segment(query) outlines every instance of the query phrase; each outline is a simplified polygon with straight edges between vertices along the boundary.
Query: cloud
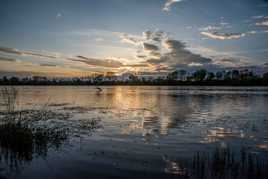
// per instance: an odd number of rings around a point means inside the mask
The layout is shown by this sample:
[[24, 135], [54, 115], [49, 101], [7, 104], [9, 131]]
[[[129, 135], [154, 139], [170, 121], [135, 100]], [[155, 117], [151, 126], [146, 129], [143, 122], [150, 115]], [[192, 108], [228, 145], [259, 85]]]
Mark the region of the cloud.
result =
[[25, 56], [23, 55], [29, 56], [33, 56], [43, 58], [58, 58], [58, 55], [50, 53], [43, 53], [28, 51], [21, 51], [14, 48], [2, 47], [0, 47], [0, 52], [9, 53], [19, 55]]
[[141, 36], [137, 35], [135, 35], [124, 33], [120, 33], [118, 32], [114, 34], [118, 35], [121, 40], [122, 43], [130, 44], [136, 46], [143, 46], [143, 43], [157, 43], [161, 42], [165, 37], [166, 39], [167, 34], [165, 32], [157, 30], [153, 31], [149, 30], [145, 30], [147, 31], [143, 32]]
[[251, 31], [249, 31], [248, 34], [253, 34], [251, 35], [255, 34], [260, 33], [254, 30]]
[[148, 56], [144, 55], [140, 55], [138, 53], [136, 57], [142, 59], [144, 59]]
[[206, 32], [204, 31], [200, 33], [202, 34], [202, 35], [213, 39], [220, 40], [226, 40], [239, 39], [246, 36], [246, 33], [220, 33], [215, 31], [213, 32]]
[[176, 51], [178, 49], [184, 49], [186, 47], [185, 43], [182, 42], [177, 40], [166, 40], [164, 43], [166, 48], [172, 51]]
[[[130, 38], [132, 45], [133, 43], [137, 49], [137, 58], [144, 60], [144, 64], [148, 64], [155, 70], [173, 70], [177, 68], [194, 68], [204, 66], [212, 65], [213, 61], [209, 58], [204, 57], [201, 55], [191, 52], [187, 47], [186, 43], [169, 37], [168, 33], [158, 30], [148, 30], [143, 32], [141, 36], [135, 36], [136, 39]], [[120, 38], [124, 38], [128, 37], [133, 37], [133, 35], [126, 35]]]
[[257, 22], [256, 25], [258, 26], [267, 26], [268, 28], [268, 20], [264, 20], [260, 22]]
[[199, 28], [199, 31], [213, 31], [220, 30], [223, 28], [220, 26], [212, 26], [210, 25], [205, 27]]
[[20, 55], [24, 54], [18, 50], [14, 48], [2, 47], [0, 47], [0, 52], [9, 53]]
[[52, 59], [60, 58], [56, 55], [52, 54], [44, 54], [36, 52], [26, 51], [22, 51], [22, 55], [26, 55], [38, 57], [43, 58], [54, 58]]
[[[52, 59], [61, 59], [73, 62], [81, 62], [93, 67], [93, 66], [97, 67], [110, 68], [131, 67], [146, 67], [149, 65], [143, 64], [124, 64], [121, 62], [117, 60], [109, 59], [103, 59], [91, 58], [79, 55], [78, 55], [75, 57], [71, 57], [65, 56], [61, 54], [53, 54], [48, 52], [44, 53], [35, 52], [29, 51], [21, 51], [14, 48], [2, 47], [0, 47], [0, 52], [4, 52], [5, 53], [18, 55], [23, 56], [33, 56], [41, 58]], [[53, 66], [58, 66], [51, 64], [48, 63], [44, 64], [39, 64], [39, 66], [44, 66], [42, 67], [48, 66], [52, 67]], [[2, 61], [16, 61], [8, 58], [0, 57]], [[146, 46], [149, 48], [150, 48], [150, 46]]]
[[213, 60], [213, 64], [223, 67], [238, 67], [251, 65], [251, 64], [248, 59], [237, 58], [227, 57], [218, 57], [220, 58], [216, 58]]
[[[240, 39], [240, 38], [252, 35], [267, 33], [268, 31], [266, 30], [253, 30], [241, 33], [222, 33], [215, 31], [212, 30], [208, 31], [203, 31], [202, 30], [201, 35], [217, 40], [229, 40]], [[263, 26], [267, 25], [268, 27], [268, 21], [266, 22], [262, 22], [262, 24], [258, 24]]]
[[143, 37], [132, 35], [124, 33], [118, 33], [119, 37], [121, 38], [121, 42], [124, 43], [134, 45], [136, 46], [141, 45], [144, 40]]
[[143, 67], [141, 68], [145, 67], [149, 67], [149, 64], [147, 63], [138, 63], [140, 64], [135, 64], [123, 65], [126, 67], [132, 67], [134, 68], [139, 67]]
[[[260, 16], [254, 16], [251, 18], [255, 19], [255, 25], [258, 26], [259, 26], [267, 28], [268, 26], [268, 16], [258, 15]], [[263, 32], [265, 32], [264, 30]]]
[[184, 0], [166, 0], [166, 2], [162, 10], [166, 12], [169, 12], [171, 7], [174, 3], [181, 2]]
[[171, 51], [165, 55], [167, 55], [172, 57], [183, 63], [188, 64], [193, 62], [198, 63], [202, 63], [202, 64], [206, 63], [210, 63], [211, 61], [211, 59], [203, 57], [201, 55], [193, 53], [187, 49], [186, 48], [186, 44], [183, 42], [176, 40], [167, 40], [165, 41], [166, 47]]
[[109, 60], [103, 60], [92, 58], [90, 58], [82, 56], [77, 56], [77, 58], [68, 58], [71, 59], [73, 61], [83, 62], [84, 63], [91, 66], [98, 66], [110, 68], [118, 68], [124, 66], [121, 62], [113, 60], [107, 59]]
[[151, 51], [149, 54], [150, 57], [157, 58], [161, 57], [161, 52], [159, 51]]
[[58, 65], [52, 64], [41, 64], [38, 66], [49, 67], [56, 67]]
[[160, 52], [161, 50], [160, 48], [163, 40], [167, 39], [168, 34], [160, 30], [146, 30], [146, 31], [141, 34], [143, 35], [135, 35], [123, 33], [119, 33], [115, 34], [118, 35], [121, 40], [122, 43], [125, 43], [133, 45], [137, 50], [136, 53], [136, 57], [139, 59], [145, 59], [149, 57], [153, 58], [161, 56]]
[[105, 40], [103, 38], [99, 37], [94, 40], [97, 42], [103, 42]]
[[214, 24], [199, 28], [199, 31], [203, 31], [210, 32], [219, 31], [225, 29], [229, 29], [233, 27], [227, 22], [222, 21], [225, 19], [222, 17], [220, 22], [218, 23], [214, 23]]
[[58, 19], [62, 17], [62, 14], [61, 13], [57, 13], [56, 18]]
[[188, 64], [188, 66], [193, 67], [202, 67], [204, 65], [200, 63], [191, 62], [193, 63]]
[[169, 67], [171, 69], [182, 68], [186, 68], [194, 66], [202, 66], [208, 64], [212, 62], [213, 61], [209, 58], [204, 57], [198, 54], [193, 53], [186, 48], [186, 44], [185, 43], [178, 40], [170, 39], [163, 41], [164, 47], [169, 51], [167, 52], [162, 54], [160, 58], [152, 58], [147, 60], [148, 63], [155, 65], [161, 65]]
[[148, 67], [148, 64], [144, 63], [128, 64], [123, 64], [123, 63], [116, 60], [110, 59], [100, 59], [90, 58], [82, 56], [78, 56], [75, 58], [69, 58], [70, 60], [75, 61], [81, 62], [91, 66], [97, 66], [107, 68], [115, 68], [132, 67], [134, 68], [139, 67]]
[[150, 39], [147, 40], [149, 40], [157, 42], [161, 42], [163, 39], [167, 38], [167, 33], [166, 33], [162, 31], [157, 30], [155, 31], [151, 31], [152, 34]]
[[250, 18], [255, 19], [261, 19], [265, 17], [266, 16], [260, 15], [256, 15], [258, 16], [253, 16]]
[[[221, 23], [217, 23], [213, 25], [209, 25], [204, 27], [199, 28], [200, 34], [206, 37], [217, 40], [230, 40], [239, 39], [246, 36], [261, 33], [260, 31], [253, 30], [249, 31], [236, 33], [230, 32], [230, 31], [232, 27], [228, 22], [223, 22], [222, 20], [225, 18], [221, 18]], [[261, 18], [264, 16], [255, 16], [250, 18], [253, 18], [251, 19]]]
[[147, 51], [151, 52], [154, 51], [158, 51], [159, 49], [159, 47], [157, 45], [146, 43], [144, 41], [143, 46], [144, 50]]
[[0, 61], [13, 62], [17, 62], [17, 60], [16, 59], [4, 57], [0, 57]]
[[153, 34], [153, 32], [149, 30], [145, 30], [147, 31], [143, 32], [143, 38], [144, 36], [146, 40], [150, 40]]

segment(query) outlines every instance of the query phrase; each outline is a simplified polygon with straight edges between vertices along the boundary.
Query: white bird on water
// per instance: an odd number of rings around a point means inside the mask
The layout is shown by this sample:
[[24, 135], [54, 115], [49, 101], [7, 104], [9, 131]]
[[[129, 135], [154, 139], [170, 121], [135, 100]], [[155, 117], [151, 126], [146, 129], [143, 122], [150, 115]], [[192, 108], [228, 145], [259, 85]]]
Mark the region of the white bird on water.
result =
[[102, 88], [98, 87], [95, 88], [99, 91], [97, 92], [102, 92], [103, 91]]

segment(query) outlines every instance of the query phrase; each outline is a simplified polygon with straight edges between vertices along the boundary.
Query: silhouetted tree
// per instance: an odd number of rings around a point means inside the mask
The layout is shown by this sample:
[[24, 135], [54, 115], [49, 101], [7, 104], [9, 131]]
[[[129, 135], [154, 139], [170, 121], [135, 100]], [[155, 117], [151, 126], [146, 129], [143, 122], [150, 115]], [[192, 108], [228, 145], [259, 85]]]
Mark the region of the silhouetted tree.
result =
[[94, 79], [95, 84], [96, 83], [99, 83], [103, 81], [103, 77], [105, 76], [102, 75], [97, 75]]
[[263, 83], [264, 84], [268, 85], [268, 72], [264, 74], [262, 79]]
[[223, 77], [223, 73], [221, 72], [217, 72], [216, 74], [216, 78], [219, 80], [221, 80]]
[[7, 77], [5, 75], [3, 78], [3, 82], [6, 83], [9, 81]]
[[201, 70], [196, 71], [193, 76], [195, 77], [193, 78], [197, 81], [203, 81], [205, 78], [207, 74], [207, 71], [205, 69], [201, 69]]
[[175, 71], [171, 72], [173, 73], [168, 74], [168, 79], [171, 80], [176, 80], [178, 77], [178, 71], [177, 70]]
[[224, 76], [224, 80], [230, 80], [231, 78], [231, 72], [229, 71], [225, 73]]
[[212, 72], [208, 72], [207, 76], [207, 80], [213, 80], [215, 78], [215, 74]]
[[238, 70], [232, 70], [232, 79], [239, 79], [239, 76], [240, 74]]
[[182, 69], [178, 71], [178, 75], [180, 79], [180, 80], [184, 80], [185, 78], [186, 73], [187, 75], [187, 71]]

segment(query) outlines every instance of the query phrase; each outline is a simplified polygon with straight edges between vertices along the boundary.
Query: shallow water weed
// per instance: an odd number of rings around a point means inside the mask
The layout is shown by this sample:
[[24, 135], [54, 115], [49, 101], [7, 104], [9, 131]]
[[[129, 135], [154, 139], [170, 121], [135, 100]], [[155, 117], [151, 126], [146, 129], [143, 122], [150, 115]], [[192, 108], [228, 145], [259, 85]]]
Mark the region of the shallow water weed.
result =
[[6, 172], [17, 173], [13, 171], [19, 172], [21, 168], [27, 163], [31, 162], [35, 157], [47, 157], [49, 150], [60, 150], [62, 145], [70, 138], [75, 137], [89, 136], [97, 129], [102, 127], [100, 124], [100, 120], [82, 120], [72, 119], [70, 114], [66, 113], [62, 113], [57, 111], [43, 111], [29, 110], [27, 111], [18, 111], [13, 114], [15, 120], [11, 121], [5, 119], [11, 114], [7, 113], [3, 113], [1, 118], [0, 131], [0, 163], [4, 163], [5, 167], [8, 171]]

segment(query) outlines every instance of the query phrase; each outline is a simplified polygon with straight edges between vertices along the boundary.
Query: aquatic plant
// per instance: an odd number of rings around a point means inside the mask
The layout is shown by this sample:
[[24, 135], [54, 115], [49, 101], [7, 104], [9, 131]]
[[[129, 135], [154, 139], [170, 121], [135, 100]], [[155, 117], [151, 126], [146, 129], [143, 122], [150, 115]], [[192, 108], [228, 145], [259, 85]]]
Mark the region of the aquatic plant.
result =
[[68, 137], [67, 131], [63, 130], [52, 130], [48, 128], [37, 128], [33, 129], [24, 124], [19, 122], [13, 123], [8, 122], [4, 124], [0, 125], [0, 161], [4, 163], [10, 171], [19, 170], [20, 166], [26, 163], [31, 161], [34, 157], [34, 156], [38, 156], [45, 157], [49, 148], [53, 148], [58, 149]]
[[[0, 113], [0, 164], [4, 166], [4, 169], [7, 176], [19, 172], [25, 164], [31, 162], [36, 157], [46, 158], [47, 154], [50, 149], [59, 150], [68, 138], [72, 136], [80, 136], [82, 134], [89, 134], [99, 127], [99, 120], [91, 119], [85, 120], [75, 119], [71, 119], [72, 115], [70, 112], [52, 109], [50, 108], [56, 105], [51, 105], [49, 101], [42, 106], [35, 109], [30, 109], [20, 110], [16, 109], [16, 104], [18, 96], [18, 92], [15, 87], [1, 87], [2, 110]], [[3, 172], [0, 170], [0, 179]]]
[[8, 120], [14, 120], [14, 115], [13, 115], [15, 110], [18, 93], [18, 90], [13, 86], [8, 86], [6, 87], [1, 88], [1, 96], [0, 96], [2, 101], [2, 105], [4, 109], [4, 112], [8, 113]]
[[264, 179], [268, 177], [268, 161], [256, 154], [246, 150], [246, 148], [242, 147], [239, 153], [232, 151], [230, 147], [225, 148], [217, 147], [212, 153], [204, 152], [197, 152], [192, 161], [191, 169], [190, 170], [192, 174], [192, 178], [200, 179], [204, 178], [205, 179], [214, 179], [219, 178], [224, 179], [235, 178], [240, 179], [238, 178], [244, 179], [249, 178], [247, 179], [253, 178]]

